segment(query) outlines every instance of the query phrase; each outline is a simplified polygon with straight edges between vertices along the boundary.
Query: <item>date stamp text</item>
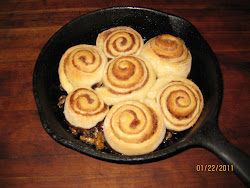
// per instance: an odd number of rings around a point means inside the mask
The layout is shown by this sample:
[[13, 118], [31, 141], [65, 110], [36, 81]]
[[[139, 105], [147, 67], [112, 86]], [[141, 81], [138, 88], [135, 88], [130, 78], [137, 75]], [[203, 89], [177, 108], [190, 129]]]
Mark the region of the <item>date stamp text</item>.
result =
[[199, 172], [205, 171], [212, 172], [225, 172], [234, 171], [233, 165], [224, 165], [226, 164], [220, 165], [213, 165], [207, 164], [209, 165], [196, 165], [196, 171]]

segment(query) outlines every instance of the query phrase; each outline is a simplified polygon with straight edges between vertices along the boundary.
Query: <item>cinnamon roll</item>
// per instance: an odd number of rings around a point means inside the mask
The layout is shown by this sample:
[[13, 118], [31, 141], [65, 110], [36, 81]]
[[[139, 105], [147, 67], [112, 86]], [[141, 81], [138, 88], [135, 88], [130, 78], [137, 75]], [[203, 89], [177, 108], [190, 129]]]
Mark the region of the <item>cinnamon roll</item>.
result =
[[73, 126], [79, 128], [89, 129], [95, 126], [96, 126], [96, 124], [104, 119], [109, 110], [108, 106], [104, 103], [94, 91], [95, 90], [84, 88], [78, 88], [69, 93], [69, 94], [66, 98], [65, 104], [64, 107], [64, 114], [67, 121]]
[[202, 94], [199, 88], [195, 83], [190, 80], [184, 78], [176, 77], [165, 77], [159, 78], [155, 84], [148, 93], [148, 98], [154, 99], [161, 111], [163, 115], [165, 124], [167, 129], [175, 131], [182, 131], [187, 129], [191, 127], [195, 124], [199, 117], [202, 111], [204, 103]]
[[146, 96], [148, 91], [153, 85], [155, 83], [156, 77], [154, 70], [150, 63], [149, 63], [144, 59], [138, 56], [131, 55], [129, 56], [122, 56], [109, 61], [104, 70], [103, 79], [103, 87], [97, 88], [96, 87], [96, 91], [106, 104], [113, 105], [118, 102], [124, 100], [135, 100], [142, 101]]
[[143, 40], [141, 36], [138, 32], [131, 28], [126, 26], [119, 26], [104, 31], [98, 35], [96, 42], [96, 45], [100, 47], [105, 53], [108, 58], [113, 58], [124, 55], [138, 55], [143, 45]]
[[68, 49], [63, 55], [60, 61], [59, 68], [59, 74], [60, 82], [62, 87], [67, 93], [71, 92], [74, 88], [85, 87], [89, 88], [93, 85], [101, 82], [104, 68], [107, 62], [107, 58], [103, 52], [98, 47], [91, 45], [82, 44], [80, 45], [74, 46]]
[[191, 64], [192, 58], [191, 54], [189, 50], [186, 46], [183, 40], [174, 36], [168, 34], [164, 34], [155, 37], [146, 42], [141, 51], [140, 55], [146, 59], [152, 64], [155, 69], [158, 78], [159, 77], [170, 75], [186, 78], [190, 72], [191, 68]]
[[164, 126], [162, 116], [159, 116], [158, 108], [153, 108], [143, 103], [136, 101], [123, 101], [118, 103], [111, 108], [104, 121], [103, 132], [104, 130], [104, 136], [109, 146], [116, 151], [122, 154], [127, 155], [140, 155], [149, 153], [155, 150], [162, 142], [164, 138], [166, 131], [166, 127]]

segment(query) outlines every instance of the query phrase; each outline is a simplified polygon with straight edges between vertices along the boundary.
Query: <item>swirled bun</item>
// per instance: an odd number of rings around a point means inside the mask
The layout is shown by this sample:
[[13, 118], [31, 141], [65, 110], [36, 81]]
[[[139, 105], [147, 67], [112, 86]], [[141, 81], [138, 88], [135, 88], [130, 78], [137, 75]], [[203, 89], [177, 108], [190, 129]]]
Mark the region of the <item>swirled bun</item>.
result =
[[176, 77], [162, 77], [157, 80], [155, 84], [148, 93], [148, 98], [155, 99], [156, 104], [158, 105], [164, 118], [165, 126], [166, 124], [167, 129], [175, 131], [182, 131], [187, 129], [191, 127], [195, 124], [199, 117], [203, 109], [204, 102], [203, 100], [203, 96], [200, 90], [196, 84], [190, 80], [184, 78]]
[[96, 126], [96, 124], [104, 119], [109, 110], [108, 106], [106, 105], [92, 89], [83, 88], [79, 88], [70, 92], [66, 98], [65, 104], [64, 107], [64, 114], [66, 119], [69, 123], [75, 127], [80, 128], [89, 129], [95, 126]]
[[62, 87], [67, 93], [71, 92], [74, 88], [84, 87], [89, 88], [93, 85], [101, 82], [104, 68], [107, 62], [107, 58], [100, 48], [96, 46], [90, 45], [81, 44], [81, 45], [74, 46], [68, 49], [63, 55], [60, 61], [58, 73], [59, 73], [60, 82]]
[[138, 55], [140, 52], [144, 43], [143, 44], [143, 40], [141, 36], [138, 32], [131, 28], [126, 26], [120, 26], [112, 28], [106, 30], [99, 34], [96, 41], [96, 45], [100, 47], [104, 52], [108, 58], [115, 58], [119, 56], [128, 55]]
[[140, 56], [141, 56], [148, 60], [153, 66], [156, 72], [157, 77], [167, 76], [171, 75], [185, 78], [189, 75], [191, 68], [192, 57], [190, 52], [188, 48], [186, 46], [183, 40], [177, 37], [168, 34], [164, 34], [155, 37], [146, 42], [141, 51]]
[[164, 138], [166, 132], [166, 128], [164, 124], [161, 116], [159, 116], [158, 108], [154, 108], [140, 102], [136, 101], [122, 101], [113, 106], [110, 110], [105, 119], [103, 129], [105, 138], [110, 147], [116, 151], [125, 155], [140, 155], [149, 153], [155, 150], [162, 142]]
[[103, 76], [103, 87], [97, 88], [96, 87], [96, 91], [106, 104], [113, 105], [123, 100], [134, 100], [143, 101], [147, 94], [148, 90], [152, 87], [156, 80], [156, 76], [153, 68], [151, 64], [144, 59], [138, 56], [131, 55], [129, 56], [122, 56], [109, 61], [105, 68]]

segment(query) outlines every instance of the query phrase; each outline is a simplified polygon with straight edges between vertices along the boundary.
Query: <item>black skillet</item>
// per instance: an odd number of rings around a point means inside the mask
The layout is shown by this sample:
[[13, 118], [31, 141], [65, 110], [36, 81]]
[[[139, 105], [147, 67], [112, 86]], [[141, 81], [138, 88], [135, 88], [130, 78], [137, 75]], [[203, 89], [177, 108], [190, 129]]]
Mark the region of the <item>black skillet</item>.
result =
[[[233, 165], [233, 170], [247, 186], [250, 181], [250, 163], [249, 156], [242, 152], [228, 141], [221, 133], [218, 126], [218, 116], [222, 100], [223, 90], [223, 83], [222, 76], [218, 62], [215, 55], [207, 43], [194, 26], [186, 20], [179, 17], [151, 9], [135, 7], [113, 7], [92, 12], [81, 16], [75, 19], [63, 27], [51, 37], [42, 50], [37, 60], [34, 71], [33, 80], [33, 86], [34, 94], [43, 127], [51, 137], [59, 143], [67, 147], [96, 158], [107, 161], [119, 163], [144, 163], [164, 159], [192, 147], [202, 147], [207, 149], [215, 154], [227, 164]], [[59, 88], [58, 68], [59, 62], [62, 55], [69, 47], [79, 44], [95, 44], [98, 33], [115, 26], [128, 26], [133, 28], [139, 32], [145, 41], [160, 34], [168, 33], [183, 39], [190, 50], [193, 57], [193, 61], [191, 71], [189, 78], [193, 80], [200, 88], [203, 94], [205, 104], [203, 112], [194, 127], [186, 131], [176, 134], [169, 140], [163, 144], [155, 151], [149, 154], [138, 156], [126, 156], [110, 152], [109, 150], [100, 151], [89, 145], [82, 142], [74, 136], [69, 130], [61, 109], [57, 107], [58, 98], [65, 93]]]

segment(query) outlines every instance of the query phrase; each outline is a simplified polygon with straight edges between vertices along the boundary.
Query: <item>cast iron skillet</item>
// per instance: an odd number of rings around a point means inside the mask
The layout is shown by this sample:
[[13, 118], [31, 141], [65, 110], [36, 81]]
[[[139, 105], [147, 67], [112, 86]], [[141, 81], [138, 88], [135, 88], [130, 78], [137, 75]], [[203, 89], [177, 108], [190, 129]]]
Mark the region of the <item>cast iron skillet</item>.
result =
[[[186, 20], [179, 17], [151, 9], [135, 7], [111, 7], [86, 14], [79, 17], [64, 26], [50, 38], [42, 50], [37, 60], [34, 71], [33, 80], [33, 89], [35, 98], [43, 127], [52, 138], [61, 144], [67, 147], [96, 158], [107, 161], [119, 163], [141, 163], [150, 162], [167, 158], [191, 147], [204, 147], [218, 156], [227, 164], [233, 165], [235, 173], [242, 179], [245, 184], [249, 184], [250, 174], [249, 156], [238, 149], [229, 142], [221, 133], [218, 126], [218, 116], [222, 100], [223, 90], [223, 84], [221, 71], [215, 55], [207, 43], [194, 26]], [[57, 107], [58, 98], [66, 93], [59, 89], [58, 67], [61, 56], [69, 47], [79, 44], [95, 44], [98, 33], [115, 26], [128, 26], [133, 28], [140, 33], [145, 41], [160, 34], [168, 33], [183, 39], [190, 50], [193, 58], [191, 72], [189, 78], [193, 80], [200, 88], [203, 94], [205, 104], [203, 112], [194, 127], [188, 130], [174, 135], [170, 140], [163, 144], [155, 151], [149, 154], [138, 156], [125, 156], [108, 151], [110, 150], [99, 151], [89, 145], [82, 142], [71, 134], [66, 123], [61, 109]]]

